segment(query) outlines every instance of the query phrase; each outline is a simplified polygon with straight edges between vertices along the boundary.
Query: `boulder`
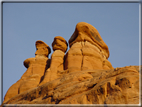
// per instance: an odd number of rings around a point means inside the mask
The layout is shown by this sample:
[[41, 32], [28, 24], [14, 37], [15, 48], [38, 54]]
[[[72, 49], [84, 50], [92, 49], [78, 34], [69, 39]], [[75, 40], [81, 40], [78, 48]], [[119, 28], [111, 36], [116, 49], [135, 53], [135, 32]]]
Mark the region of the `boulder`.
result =
[[56, 36], [54, 39], [54, 40], [52, 44], [53, 51], [58, 50], [60, 50], [64, 52], [65, 53], [67, 49], [68, 45], [66, 41], [63, 37], [59, 36]]

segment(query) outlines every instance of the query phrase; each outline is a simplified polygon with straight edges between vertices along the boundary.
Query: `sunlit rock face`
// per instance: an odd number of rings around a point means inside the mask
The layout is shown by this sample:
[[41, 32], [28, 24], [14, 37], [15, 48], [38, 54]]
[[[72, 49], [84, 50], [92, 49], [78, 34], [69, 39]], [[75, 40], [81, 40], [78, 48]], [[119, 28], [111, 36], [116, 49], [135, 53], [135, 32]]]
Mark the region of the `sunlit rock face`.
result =
[[76, 71], [80, 71], [90, 69], [111, 69], [113, 68], [110, 62], [107, 60], [109, 56], [109, 51], [108, 47], [102, 39], [99, 33], [96, 28], [89, 24], [84, 22], [81, 22], [77, 24], [75, 30], [73, 34], [69, 40], [69, 43], [70, 49], [67, 54], [66, 56], [65, 69], [69, 69], [71, 72]]
[[[126, 67], [118, 68], [107, 70], [86, 70], [68, 73], [63, 74], [61, 77], [46, 83], [30, 90], [28, 90], [11, 98], [11, 99], [4, 103], [5, 104], [104, 104], [104, 106], [110, 106], [107, 104], [139, 104], [139, 97], [140, 99], [139, 90], [139, 66], [128, 66]], [[29, 106], [31, 105], [26, 105]]]
[[26, 59], [23, 63], [24, 65], [27, 69], [27, 70], [22, 76], [20, 80], [19, 80], [14, 84], [10, 87], [5, 96], [4, 101], [4, 102], [8, 100], [16, 95], [28, 90], [32, 88], [33, 88], [37, 87], [40, 82], [42, 79], [45, 72], [48, 67], [49, 69], [50, 61], [48, 58], [48, 56], [51, 52], [51, 51], [50, 47], [47, 44], [40, 40], [37, 40], [35, 44], [36, 48], [35, 57]]
[[54, 39], [53, 43], [52, 44], [53, 51], [60, 50], [64, 52], [65, 53], [67, 49], [68, 45], [67, 41], [62, 37], [60, 36], [56, 36]]
[[64, 70], [64, 59], [65, 53], [67, 49], [68, 44], [67, 44], [66, 40], [62, 37], [60, 36], [56, 36], [54, 39], [53, 43], [52, 44], [52, 48], [54, 52], [53, 53], [51, 57], [51, 59], [50, 68], [46, 70], [48, 71], [45, 72], [44, 78], [40, 85], [41, 85], [45, 83], [56, 79], [60, 77], [60, 75], [58, 75], [58, 71], [59, 72]]
[[36, 47], [35, 57], [29, 58], [25, 60], [23, 64], [27, 69], [26, 71], [18, 81], [10, 87], [5, 96], [3, 104], [104, 104], [104, 106], [110, 106], [107, 104], [139, 104], [139, 97], [140, 99], [139, 90], [139, 78], [140, 66], [128, 66], [114, 69], [111, 64], [108, 60], [109, 56], [109, 51], [108, 47], [102, 39], [99, 33], [96, 28], [89, 24], [85, 22], [81, 22], [76, 25], [75, 30], [68, 42], [70, 49], [67, 51], [68, 44], [64, 38], [60, 36], [56, 36], [52, 42], [52, 46], [53, 52], [49, 60], [48, 56], [51, 52], [50, 47], [44, 42], [40, 40], [36, 41], [35, 45]]

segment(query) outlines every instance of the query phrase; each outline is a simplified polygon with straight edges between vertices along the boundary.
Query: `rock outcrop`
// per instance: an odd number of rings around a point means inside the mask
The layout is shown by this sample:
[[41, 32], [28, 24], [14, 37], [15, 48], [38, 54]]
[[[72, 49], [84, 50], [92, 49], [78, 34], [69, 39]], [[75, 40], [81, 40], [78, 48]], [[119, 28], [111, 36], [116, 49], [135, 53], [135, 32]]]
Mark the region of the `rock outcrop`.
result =
[[76, 25], [75, 31], [69, 40], [69, 43], [70, 49], [67, 54], [66, 56], [65, 69], [69, 69], [70, 71], [70, 72], [86, 70], [91, 69], [111, 69], [113, 68], [110, 62], [107, 60], [109, 56], [109, 50], [107, 45], [105, 44], [96, 28], [89, 24], [84, 22], [81, 22]]
[[125, 67], [107, 70], [87, 70], [68, 73], [63, 74], [60, 78], [54, 80], [46, 83], [42, 85], [17, 95], [10, 99], [9, 101], [5, 102], [5, 104], [106, 104], [104, 105], [111, 104], [139, 104], [139, 70], [139, 66], [128, 66], [130, 67]]
[[26, 59], [24, 62], [24, 66], [28, 69], [27, 70], [22, 76], [20, 80], [19, 80], [14, 84], [10, 87], [5, 96], [4, 101], [5, 102], [16, 95], [28, 90], [32, 88], [34, 88], [38, 86], [42, 79], [47, 68], [49, 68], [50, 63], [50, 59], [49, 61], [48, 56], [51, 52], [50, 48], [47, 44], [42, 41], [38, 40], [37, 42], [36, 40], [36, 47], [37, 51], [35, 53], [35, 57]]
[[53, 43], [52, 44], [53, 51], [54, 51], [51, 57], [51, 59], [50, 68], [48, 69], [47, 70], [44, 76], [44, 78], [40, 85], [41, 85], [47, 82], [57, 79], [57, 78], [61, 76], [57, 74], [59, 73], [57, 72], [65, 70], [64, 69], [64, 59], [65, 53], [67, 49], [68, 44], [67, 43], [65, 39], [60, 36], [56, 36], [54, 39]]
[[109, 56], [109, 51], [108, 47], [102, 39], [99, 33], [96, 28], [89, 24], [84, 22], [79, 22], [76, 26], [75, 30], [68, 42], [70, 47], [69, 51], [65, 54], [67, 50], [68, 44], [65, 39], [60, 36], [56, 36], [53, 41], [52, 45], [53, 53], [50, 60], [48, 57], [51, 51], [50, 48], [47, 44], [42, 41], [36, 41], [36, 48], [37, 50], [34, 58], [29, 58], [24, 61], [24, 66], [28, 69], [23, 75], [20, 80], [19, 80], [14, 84], [10, 87], [5, 96], [3, 104], [105, 104], [106, 106], [109, 104], [140, 104], [139, 98], [140, 100], [139, 89], [139, 79], [140, 75], [139, 74], [140, 70], [141, 70], [139, 66], [128, 66], [114, 69], [111, 64], [108, 60]]

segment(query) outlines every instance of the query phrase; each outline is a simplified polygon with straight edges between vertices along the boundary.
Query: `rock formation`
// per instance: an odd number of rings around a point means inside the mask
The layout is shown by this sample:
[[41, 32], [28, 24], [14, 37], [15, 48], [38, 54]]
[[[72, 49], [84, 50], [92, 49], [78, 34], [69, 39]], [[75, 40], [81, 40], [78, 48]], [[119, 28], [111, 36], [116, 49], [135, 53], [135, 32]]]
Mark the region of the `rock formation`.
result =
[[41, 81], [47, 68], [49, 68], [49, 63], [50, 65], [49, 61], [48, 56], [51, 52], [50, 48], [47, 44], [42, 41], [38, 40], [35, 45], [36, 45], [36, 49], [37, 51], [35, 53], [35, 57], [26, 59], [24, 62], [24, 66], [28, 69], [27, 70], [22, 76], [20, 80], [19, 80], [14, 84], [10, 87], [5, 96], [4, 101], [4, 102], [8, 100], [16, 95], [28, 90], [32, 88], [34, 88], [38, 86]]
[[64, 70], [64, 59], [65, 53], [67, 49], [68, 44], [67, 43], [65, 39], [60, 36], [56, 36], [54, 39], [53, 43], [52, 44], [53, 51], [54, 51], [51, 57], [51, 59], [50, 68], [48, 69], [47, 70], [44, 76], [44, 78], [41, 84], [39, 85], [41, 85], [47, 82], [57, 79], [57, 78], [61, 76], [57, 73]]
[[24, 61], [24, 66], [28, 69], [23, 75], [20, 80], [19, 80], [14, 84], [10, 87], [5, 96], [3, 104], [106, 104], [104, 105], [113, 104], [139, 104], [139, 98], [140, 100], [139, 91], [139, 78], [140, 66], [128, 66], [114, 69], [111, 64], [108, 60], [109, 56], [109, 51], [108, 47], [102, 39], [99, 33], [96, 28], [89, 24], [84, 22], [79, 22], [76, 26], [75, 30], [68, 42], [70, 47], [69, 51], [65, 55], [66, 49], [67, 51], [68, 44], [65, 39], [60, 36], [56, 36], [52, 44], [53, 52], [51, 59], [47, 59], [51, 51], [50, 48], [47, 44], [42, 41], [37, 41], [36, 46], [37, 50], [34, 58], [29, 58]]
[[63, 74], [60, 78], [54, 80], [32, 89], [24, 92], [15, 96], [5, 103], [6, 104], [106, 104], [104, 105], [113, 104], [139, 104], [139, 70], [139, 66], [129, 66], [127, 67], [118, 68], [107, 70], [87, 70], [68, 73]]
[[111, 69], [113, 68], [110, 62], [107, 60], [109, 56], [109, 50], [107, 45], [105, 44], [96, 28], [89, 24], [84, 22], [81, 22], [77, 24], [75, 30], [73, 34], [69, 40], [69, 42], [70, 50], [68, 52], [66, 57], [65, 68], [70, 70], [70, 72], [77, 71], [79, 71], [91, 69]]

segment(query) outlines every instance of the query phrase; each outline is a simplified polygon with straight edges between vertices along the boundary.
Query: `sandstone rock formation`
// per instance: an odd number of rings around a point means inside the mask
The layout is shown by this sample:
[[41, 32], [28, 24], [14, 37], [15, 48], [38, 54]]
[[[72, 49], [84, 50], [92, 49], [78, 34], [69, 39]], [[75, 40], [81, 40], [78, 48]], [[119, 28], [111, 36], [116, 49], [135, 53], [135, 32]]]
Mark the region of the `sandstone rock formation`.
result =
[[89, 24], [84, 22], [81, 22], [76, 25], [75, 31], [69, 40], [69, 46], [71, 47], [67, 54], [66, 59], [65, 65], [65, 69], [69, 69], [71, 71], [69, 72], [80, 71], [90, 69], [111, 69], [113, 68], [110, 62], [107, 60], [109, 56], [109, 50], [107, 46], [102, 39], [99, 33], [96, 28]]
[[68, 44], [64, 38], [60, 36], [56, 36], [54, 39], [53, 43], [52, 44], [53, 51], [58, 50], [60, 50], [64, 52], [65, 53], [67, 49], [68, 45]]
[[47, 44], [42, 41], [37, 41], [36, 46], [37, 50], [34, 58], [29, 58], [24, 61], [24, 66], [28, 69], [23, 75], [20, 80], [19, 80], [14, 84], [10, 87], [5, 96], [3, 104], [106, 104], [104, 105], [113, 104], [139, 104], [139, 98], [140, 100], [139, 91], [139, 73], [140, 71], [139, 66], [128, 66], [120, 68], [113, 68], [111, 64], [108, 60], [109, 56], [109, 51], [108, 47], [102, 39], [99, 33], [96, 28], [89, 24], [84, 22], [79, 22], [76, 26], [75, 30], [69, 41], [70, 50], [65, 54], [66, 50], [67, 50], [68, 44], [65, 39], [60, 36], [56, 36], [52, 44], [53, 52], [51, 59], [47, 59], [51, 51], [50, 48]]
[[49, 66], [50, 63], [49, 62], [48, 56], [51, 52], [50, 48], [47, 44], [42, 41], [38, 40], [35, 45], [36, 45], [37, 52], [36, 50], [35, 55], [35, 57], [26, 59], [24, 62], [24, 66], [28, 69], [27, 70], [22, 76], [20, 80], [19, 80], [14, 84], [10, 87], [5, 96], [4, 101], [4, 102], [8, 100], [16, 95], [28, 90], [32, 88], [38, 87], [36, 86], [39, 84], [43, 77], [44, 73]]
[[66, 40], [62, 37], [60, 36], [56, 36], [54, 39], [53, 44], [52, 42], [52, 47], [54, 51], [51, 57], [51, 59], [50, 68], [48, 69], [47, 70], [44, 76], [44, 78], [40, 85], [41, 85], [47, 82], [57, 79], [57, 78], [61, 76], [57, 74], [59, 73], [57, 72], [65, 70], [64, 69], [64, 59], [65, 53], [67, 49], [68, 44], [67, 44]]
[[24, 93], [19, 94], [9, 100], [9, 101], [5, 102], [5, 104], [106, 104], [104, 105], [113, 104], [139, 104], [139, 66], [130, 66], [126, 67], [118, 68], [107, 70], [87, 70], [75, 72], [68, 73], [64, 73], [61, 77], [55, 80], [46, 83], [42, 85], [32, 89], [24, 92]]

